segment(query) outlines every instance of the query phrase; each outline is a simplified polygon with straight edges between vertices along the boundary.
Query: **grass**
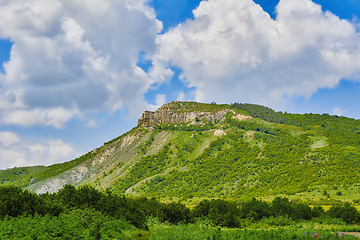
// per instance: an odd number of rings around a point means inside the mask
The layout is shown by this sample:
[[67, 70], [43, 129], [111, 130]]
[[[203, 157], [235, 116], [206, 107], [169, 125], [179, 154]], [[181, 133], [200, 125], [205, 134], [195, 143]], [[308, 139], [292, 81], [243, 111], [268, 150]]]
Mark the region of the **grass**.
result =
[[337, 219], [319, 218], [308, 221], [302, 220], [296, 222], [285, 217], [280, 217], [264, 219], [259, 221], [243, 220], [241, 228], [222, 228], [214, 225], [211, 221], [203, 219], [197, 219], [194, 223], [174, 225], [167, 223], [160, 223], [157, 218], [150, 217], [147, 224], [149, 228], [148, 231], [138, 229], [131, 225], [123, 219], [116, 219], [108, 217], [99, 212], [88, 210], [73, 210], [65, 213], [61, 213], [58, 217], [34, 215], [36, 216], [21, 216], [17, 218], [8, 217], [0, 221], [0, 233], [1, 239], [106, 239], [169, 240], [192, 240], [215, 239], [221, 240], [238, 239], [242, 240], [295, 239], [305, 240], [322, 239], [357, 239], [355, 236], [337, 233], [360, 232], [360, 226], [356, 225], [347, 225], [342, 221]]
[[272, 196], [264, 196], [263, 198], [270, 201], [277, 196], [281, 196], [286, 197], [292, 200], [299, 200], [306, 201], [310, 203], [322, 203], [324, 206], [333, 204], [340, 201], [345, 202], [345, 201], [350, 202], [356, 206], [360, 208], [359, 203], [355, 203], [352, 201], [360, 199], [360, 186], [332, 186], [321, 185], [317, 186], [314, 186], [313, 189], [314, 190], [302, 192], [291, 195], [287, 195], [283, 194]]
[[340, 238], [336, 231], [329, 229], [309, 229], [302, 227], [299, 228], [295, 226], [282, 228], [250, 229], [246, 228], [242, 229], [229, 229], [217, 227], [202, 223], [198, 223], [194, 224], [173, 226], [167, 226], [159, 227], [154, 230], [154, 234], [149, 238], [153, 240], [163, 240], [167, 239], [180, 240], [191, 240], [214, 239], [236, 239], [257, 240], [280, 239], [301, 239], [305, 240], [312, 239], [358, 239], [354, 236], [348, 235], [344, 235]]
[[315, 135], [310, 137], [313, 142], [313, 144], [311, 146], [312, 149], [322, 148], [323, 147], [328, 146], [327, 137], [319, 135]]

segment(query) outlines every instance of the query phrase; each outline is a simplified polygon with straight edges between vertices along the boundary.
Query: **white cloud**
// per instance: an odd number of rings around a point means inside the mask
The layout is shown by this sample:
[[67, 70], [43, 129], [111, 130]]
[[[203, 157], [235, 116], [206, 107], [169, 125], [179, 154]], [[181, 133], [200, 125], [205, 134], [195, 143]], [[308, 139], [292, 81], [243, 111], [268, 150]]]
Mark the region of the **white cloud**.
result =
[[157, 106], [159, 106], [159, 107], [166, 103], [166, 98], [165, 94], [160, 94], [156, 95], [156, 101], [155, 101]]
[[71, 160], [75, 158], [77, 154], [72, 145], [68, 143], [66, 143], [59, 139], [51, 139], [35, 141], [36, 142], [22, 139], [15, 133], [6, 131], [8, 132], [0, 132], [0, 169], [4, 169], [14, 167], [25, 166], [44, 165], [48, 165]]
[[57, 107], [59, 108], [43, 109], [38, 108], [30, 110], [10, 110], [6, 111], [3, 115], [3, 124], [15, 124], [23, 126], [40, 126], [44, 125], [53, 126], [57, 128], [62, 128], [64, 124], [68, 121], [73, 117], [76, 116], [78, 111], [71, 111], [66, 109], [62, 107]]
[[[51, 126], [62, 128], [71, 118], [81, 118], [88, 127], [96, 126], [98, 119], [86, 120], [87, 113], [93, 114], [103, 110], [112, 112], [122, 108], [129, 108], [133, 117], [146, 108], [153, 107], [144, 100], [144, 95], [150, 88], [170, 79], [174, 74], [169, 67], [176, 66], [182, 69], [181, 78], [188, 87], [195, 87], [194, 92], [179, 95], [179, 99], [194, 98], [199, 101], [233, 102], [237, 101], [258, 103], [276, 107], [283, 107], [289, 99], [295, 96], [309, 97], [320, 88], [335, 87], [341, 78], [360, 78], [360, 37], [355, 24], [338, 18], [329, 12], [322, 12], [321, 7], [308, 0], [281, 0], [277, 8], [278, 17], [275, 21], [252, 0], [204, 0], [194, 12], [194, 18], [161, 35], [162, 23], [156, 19], [154, 10], [147, 5], [148, 0], [94, 1], [79, 0], [71, 1], [49, 0], [2, 0], [0, 7], [0, 38], [9, 38], [14, 41], [9, 62], [4, 65], [5, 73], [0, 75], [0, 123], [5, 124], [15, 124], [25, 126]], [[139, 53], [145, 51], [147, 59], [151, 59], [153, 66], [147, 73], [137, 66]]]
[[291, 98], [300, 96], [309, 97], [320, 88], [336, 87], [341, 78], [355, 78], [360, 71], [360, 36], [353, 24], [341, 19], [329, 12], [322, 12], [321, 7], [308, 0], [280, 0], [277, 9], [277, 19], [273, 20], [261, 7], [250, 0], [235, 1], [231, 0], [209, 0], [202, 2], [194, 12], [194, 19], [186, 22], [158, 37], [158, 47], [157, 52], [153, 58], [155, 65], [180, 67], [183, 71], [181, 77], [191, 87], [196, 87], [196, 100], [203, 101], [230, 102], [238, 101], [258, 103], [279, 108], [284, 107]]
[[89, 128], [93, 128], [97, 127], [106, 121], [104, 120], [106, 119], [89, 119], [85, 124], [85, 126]]
[[4, 65], [5, 74], [0, 74], [0, 116], [5, 124], [36, 125], [51, 125], [59, 128], [72, 118], [91, 112], [103, 110], [115, 111], [126, 106], [134, 106], [135, 111], [142, 109], [148, 104], [144, 101], [144, 94], [153, 82], [158, 80], [146, 76], [144, 72], [136, 66], [138, 55], [142, 50], [150, 54], [155, 50], [155, 38], [162, 28], [162, 23], [155, 18], [154, 10], [146, 5], [146, 0], [131, 1], [133, 0], [111, 1], [94, 0], [90, 3], [85, 0], [68, 1], [50, 0], [17, 0], [7, 1], [3, 0], [0, 6], [0, 38], [10, 38], [14, 43], [11, 50], [10, 61]]
[[147, 107], [148, 110], [154, 111], [158, 109], [160, 107], [166, 103], [166, 95], [164, 94], [157, 94], [155, 97], [155, 104], [149, 104]]
[[15, 143], [19, 142], [20, 140], [17, 134], [7, 131], [3, 131], [5, 132], [0, 132], [0, 144], [1, 144], [6, 147]]
[[22, 166], [26, 165], [25, 154], [17, 151], [18, 150], [9, 150], [1, 148], [0, 149], [0, 158], [1, 156], [0, 163], [0, 169], [5, 169], [14, 167], [18, 166]]
[[183, 92], [181, 92], [178, 94], [177, 101], [184, 101], [185, 99], [185, 93]]
[[342, 111], [344, 110], [338, 107], [336, 107], [332, 109], [332, 114], [339, 116], [342, 116], [344, 111]]

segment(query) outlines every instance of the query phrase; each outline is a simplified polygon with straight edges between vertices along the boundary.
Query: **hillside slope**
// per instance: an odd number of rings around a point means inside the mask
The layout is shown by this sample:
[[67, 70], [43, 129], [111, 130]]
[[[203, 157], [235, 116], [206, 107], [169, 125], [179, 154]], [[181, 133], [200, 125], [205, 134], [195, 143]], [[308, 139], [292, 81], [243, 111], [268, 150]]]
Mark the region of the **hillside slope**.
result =
[[110, 188], [115, 192], [143, 196], [151, 196], [163, 198], [176, 197], [219, 197], [240, 198], [254, 196], [266, 196], [284, 194], [302, 196], [306, 198], [320, 195], [324, 198], [340, 198], [345, 193], [353, 199], [359, 199], [360, 153], [360, 120], [334, 116], [313, 114], [291, 114], [277, 113], [266, 107], [240, 104], [226, 105], [206, 104], [191, 102], [170, 102], [154, 112], [145, 112], [139, 120], [137, 127], [74, 161], [47, 167], [20, 168], [0, 171], [0, 179], [7, 178], [1, 184], [19, 184], [26, 187], [33, 178], [29, 189], [38, 193], [55, 192], [67, 183], [77, 185], [88, 184], [101, 188]]

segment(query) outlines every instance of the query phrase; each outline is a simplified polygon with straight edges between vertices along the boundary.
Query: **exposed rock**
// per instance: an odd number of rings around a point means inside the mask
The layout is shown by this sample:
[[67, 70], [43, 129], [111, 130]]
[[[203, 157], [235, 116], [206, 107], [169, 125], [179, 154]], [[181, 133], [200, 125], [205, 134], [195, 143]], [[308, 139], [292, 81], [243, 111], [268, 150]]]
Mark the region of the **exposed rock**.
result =
[[60, 190], [63, 186], [67, 184], [67, 181], [63, 179], [61, 179], [55, 178], [45, 184], [40, 186], [35, 192], [38, 194], [50, 193], [51, 194], [56, 192]]
[[242, 121], [247, 119], [251, 119], [253, 117], [250, 116], [239, 114], [236, 115], [231, 118], [238, 120], [238, 121]]
[[72, 170], [70, 175], [72, 179], [72, 183], [77, 183], [84, 179], [85, 178], [87, 173], [88, 173], [88, 168], [84, 166], [79, 166]]
[[125, 146], [130, 145], [136, 138], [137, 140], [137, 136], [132, 134], [130, 134], [126, 136], [122, 139], [121, 147], [119, 148], [123, 148]]
[[154, 112], [149, 111], [145, 111], [142, 116], [138, 121], [138, 126], [149, 127], [153, 127], [160, 124], [168, 124], [172, 123], [177, 124], [177, 123], [196, 124], [197, 121], [201, 120], [207, 122], [214, 122], [223, 119], [228, 112], [235, 114], [234, 118], [238, 120], [243, 120], [251, 118], [250, 116], [240, 115], [242, 114], [236, 114], [235, 110], [223, 108], [218, 111], [211, 112], [195, 111], [190, 111], [186, 109], [186, 105], [181, 105], [185, 103], [179, 102], [172, 102], [167, 104], [166, 104]]
[[70, 184], [75, 184], [83, 180], [86, 176], [88, 172], [88, 168], [82, 165], [80, 165], [71, 170], [65, 175], [60, 176], [37, 184], [32, 185], [35, 186], [35, 192], [38, 194], [50, 193], [51, 194], [57, 192], [65, 186], [63, 185]]
[[216, 129], [214, 132], [214, 135], [217, 136], [221, 136], [226, 135], [226, 132], [224, 130], [220, 129]]

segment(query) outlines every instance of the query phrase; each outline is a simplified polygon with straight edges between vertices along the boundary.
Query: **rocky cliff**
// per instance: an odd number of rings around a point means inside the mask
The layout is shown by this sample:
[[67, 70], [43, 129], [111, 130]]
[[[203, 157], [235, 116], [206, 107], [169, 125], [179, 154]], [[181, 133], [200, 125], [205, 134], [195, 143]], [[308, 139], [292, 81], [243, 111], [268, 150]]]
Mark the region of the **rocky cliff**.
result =
[[202, 105], [198, 103], [192, 102], [181, 102], [175, 101], [164, 105], [154, 112], [149, 111], [145, 111], [142, 115], [138, 122], [138, 126], [147, 127], [153, 127], [159, 124], [184, 123], [191, 124], [195, 124], [199, 121], [204, 122], [213, 122], [218, 121], [224, 118], [227, 113], [231, 112], [234, 118], [238, 120], [244, 120], [252, 117], [249, 116], [238, 114], [232, 109], [220, 108], [215, 107], [211, 109], [206, 111], [202, 111]]
[[[104, 188], [114, 186], [123, 180], [136, 163], [142, 160], [143, 154], [148, 156], [156, 154], [168, 143], [173, 143], [177, 137], [183, 134], [175, 131], [155, 132], [151, 128], [143, 132], [143, 128], [154, 127], [159, 124], [178, 124], [182, 123], [189, 124], [205, 124], [209, 122], [221, 124], [227, 113], [232, 113], [232, 118], [239, 120], [244, 120], [252, 117], [240, 114], [236, 109], [232, 109], [230, 105], [224, 105], [208, 104], [192, 102], [179, 102], [175, 101], [164, 105], [154, 112], [149, 111], [145, 111], [138, 121], [138, 128], [135, 128], [131, 131], [92, 151], [93, 156], [84, 162], [72, 168], [45, 179], [37, 180], [31, 183], [28, 189], [39, 194], [56, 192], [66, 184], [80, 185], [85, 184], [90, 184]], [[209, 137], [200, 148], [199, 153], [209, 146], [211, 140], [221, 136], [226, 135], [227, 132], [216, 126], [207, 133]], [[139, 185], [134, 185], [127, 193], [131, 192], [134, 187]]]

